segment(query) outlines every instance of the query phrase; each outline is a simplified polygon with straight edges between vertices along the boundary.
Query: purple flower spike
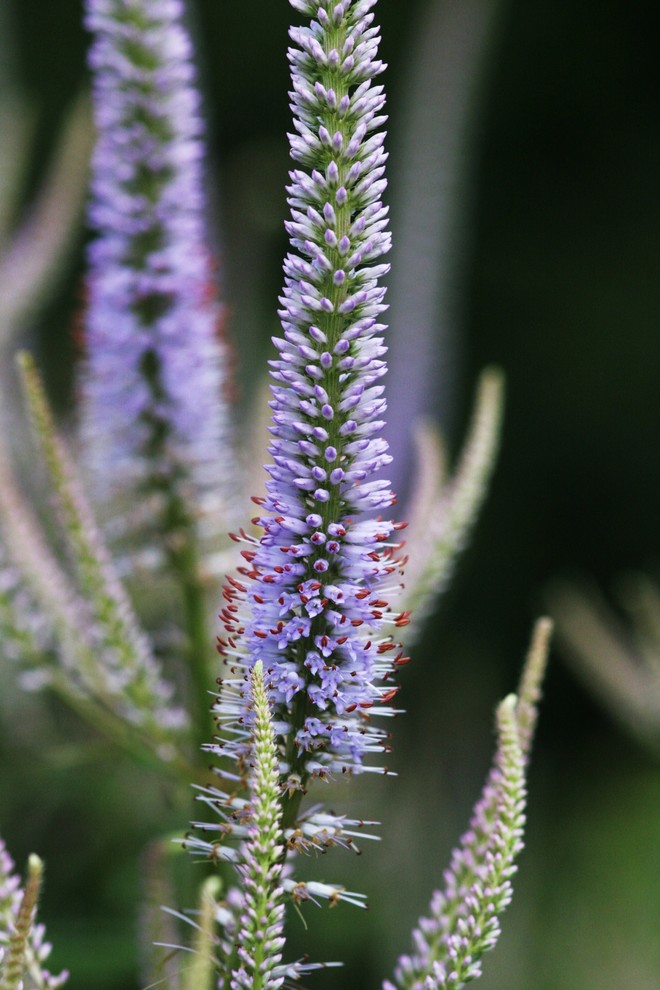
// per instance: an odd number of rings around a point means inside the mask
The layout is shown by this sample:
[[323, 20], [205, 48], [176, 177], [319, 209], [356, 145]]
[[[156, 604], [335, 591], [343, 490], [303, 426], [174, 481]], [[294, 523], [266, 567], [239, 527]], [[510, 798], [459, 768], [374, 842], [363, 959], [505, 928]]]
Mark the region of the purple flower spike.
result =
[[[242, 675], [258, 660], [263, 661], [282, 747], [282, 767], [289, 793], [304, 789], [309, 777], [371, 768], [363, 761], [386, 748], [386, 731], [371, 724], [370, 715], [393, 715], [388, 705], [398, 689], [386, 681], [405, 660], [394, 638], [397, 627], [407, 624], [407, 613], [393, 614], [386, 598], [399, 584], [398, 523], [360, 515], [388, 509], [395, 501], [387, 483], [375, 476], [391, 459], [380, 435], [386, 406], [381, 379], [385, 373], [383, 332], [384, 291], [378, 281], [388, 268], [378, 261], [391, 247], [384, 204], [383, 88], [371, 81], [384, 67], [377, 57], [378, 29], [372, 25], [375, 0], [290, 0], [295, 9], [314, 18], [309, 26], [291, 28], [292, 105], [295, 133], [290, 135], [291, 156], [300, 165], [290, 173], [288, 230], [292, 249], [284, 263], [285, 280], [280, 312], [284, 337], [274, 341], [279, 355], [271, 363], [273, 407], [270, 475], [261, 514], [252, 522], [264, 530], [260, 540], [243, 533], [246, 582], [231, 580], [225, 590], [226, 605], [221, 615], [227, 635], [220, 640], [220, 650]], [[217, 711], [221, 722], [240, 719], [245, 705], [243, 679], [228, 680]], [[239, 732], [222, 750], [229, 756], [244, 760], [244, 741]]]
[[175, 492], [198, 512], [213, 494], [226, 491], [227, 416], [223, 396], [223, 346], [219, 336], [220, 310], [216, 298], [203, 218], [202, 127], [191, 59], [191, 43], [181, 23], [183, 6], [180, 0], [86, 0], [86, 23], [94, 38], [89, 58], [94, 80], [94, 106], [98, 137], [92, 165], [92, 194], [88, 220], [98, 235], [89, 248], [89, 282], [85, 332], [86, 359], [82, 385], [82, 434], [86, 459], [100, 495]]

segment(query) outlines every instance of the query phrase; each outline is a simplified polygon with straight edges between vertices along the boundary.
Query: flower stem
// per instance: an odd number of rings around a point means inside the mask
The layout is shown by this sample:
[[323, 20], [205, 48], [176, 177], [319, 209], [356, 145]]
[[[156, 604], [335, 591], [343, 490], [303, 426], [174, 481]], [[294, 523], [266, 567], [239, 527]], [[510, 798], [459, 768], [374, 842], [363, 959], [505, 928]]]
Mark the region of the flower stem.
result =
[[205, 588], [200, 574], [197, 536], [194, 524], [174, 486], [169, 490], [165, 518], [165, 528], [168, 535], [169, 556], [173, 572], [177, 578], [182, 595], [183, 624], [187, 640], [191, 698], [194, 726], [194, 743], [198, 754], [202, 746], [209, 743], [215, 733], [215, 723], [211, 710], [212, 699], [209, 693], [212, 687], [209, 644], [211, 640], [208, 626]]

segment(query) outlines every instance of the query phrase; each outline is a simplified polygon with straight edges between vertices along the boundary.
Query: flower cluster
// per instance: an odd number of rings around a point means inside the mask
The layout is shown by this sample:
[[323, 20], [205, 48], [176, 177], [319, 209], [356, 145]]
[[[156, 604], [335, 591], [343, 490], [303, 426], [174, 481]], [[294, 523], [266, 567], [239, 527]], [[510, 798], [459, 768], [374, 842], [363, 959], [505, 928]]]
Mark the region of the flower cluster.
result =
[[[99, 531], [65, 444], [57, 435], [45, 394], [34, 365], [28, 355], [20, 354], [19, 360], [22, 382], [35, 436], [47, 469], [66, 546], [73, 562], [79, 589], [70, 587], [67, 577], [58, 580], [58, 606], [54, 628], [62, 642], [62, 662], [60, 670], [53, 669], [54, 685], [64, 676], [67, 684], [64, 694], [71, 690], [99, 704], [98, 716], [104, 718], [111, 712], [123, 723], [141, 731], [154, 744], [161, 758], [169, 761], [177, 759], [177, 746], [173, 738], [186, 728], [188, 720], [184, 709], [176, 702], [174, 685], [163, 679], [160, 663], [137, 618]], [[50, 561], [47, 556], [42, 558], [46, 567]]]
[[[384, 68], [377, 56], [379, 37], [370, 12], [377, 0], [344, 0], [340, 2], [290, 0], [298, 11], [314, 17], [309, 26], [291, 29], [292, 105], [296, 133], [290, 136], [291, 157], [302, 167], [292, 170], [288, 189], [291, 219], [287, 226], [292, 248], [285, 261], [285, 281], [280, 313], [284, 335], [274, 341], [279, 355], [270, 365], [273, 379], [271, 465], [262, 512], [253, 522], [265, 531], [259, 540], [243, 532], [246, 581], [230, 580], [225, 590], [226, 604], [221, 615], [227, 635], [220, 640], [220, 651], [242, 669], [261, 659], [270, 681], [278, 735], [285, 738], [281, 768], [291, 791], [303, 787], [310, 776], [365, 769], [365, 757], [386, 747], [386, 733], [370, 722], [372, 711], [389, 716], [396, 688], [385, 682], [404, 659], [393, 635], [407, 620], [407, 614], [392, 614], [386, 598], [398, 586], [397, 523], [360, 514], [378, 512], [395, 502], [387, 481], [375, 476], [390, 459], [381, 433], [386, 405], [381, 380], [386, 370], [380, 316], [384, 309], [384, 290], [378, 283], [388, 266], [376, 263], [390, 248], [384, 193], [383, 88], [371, 82]], [[218, 712], [221, 721], [241, 716], [241, 680], [228, 681]], [[224, 746], [224, 753], [241, 758], [241, 740]]]
[[82, 434], [86, 458], [100, 495], [175, 492], [197, 513], [226, 489], [227, 414], [223, 401], [223, 345], [218, 335], [220, 313], [213, 286], [213, 271], [206, 243], [202, 178], [202, 125], [193, 69], [191, 43], [181, 23], [184, 8], [180, 0], [87, 0], [87, 26], [94, 36], [90, 56], [94, 82], [94, 109], [98, 135], [92, 166], [92, 194], [88, 220], [98, 235], [89, 248], [88, 304], [85, 322], [86, 363], [82, 384]]

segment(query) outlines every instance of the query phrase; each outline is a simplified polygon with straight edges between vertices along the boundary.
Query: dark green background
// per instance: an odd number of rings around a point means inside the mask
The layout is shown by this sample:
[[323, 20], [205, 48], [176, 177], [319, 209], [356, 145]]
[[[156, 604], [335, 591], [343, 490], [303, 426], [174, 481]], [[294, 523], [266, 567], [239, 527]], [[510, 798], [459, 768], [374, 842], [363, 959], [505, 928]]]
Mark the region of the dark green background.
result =
[[[475, 800], [489, 758], [491, 712], [497, 699], [513, 688], [533, 618], [543, 610], [543, 586], [561, 573], [590, 573], [608, 593], [617, 575], [631, 568], [658, 574], [660, 481], [659, 196], [660, 7], [644, 0], [506, 0], [491, 47], [476, 127], [471, 248], [464, 280], [462, 357], [451, 441], [458, 445], [477, 371], [492, 361], [507, 371], [508, 399], [502, 453], [490, 499], [454, 584], [406, 674], [403, 701], [409, 714], [396, 725], [395, 763], [401, 778], [354, 786], [359, 814], [384, 818], [384, 843], [368, 848], [362, 860], [319, 865], [333, 879], [352, 868], [354, 887], [370, 890], [372, 911], [357, 918], [350, 907], [310, 916], [309, 943], [294, 917], [300, 953], [310, 946], [313, 958], [348, 958], [346, 971], [308, 979], [310, 987], [377, 987], [422, 909]], [[483, 990], [650, 990], [657, 985], [659, 912], [652, 865], [657, 871], [660, 794], [656, 765], [610, 722], [556, 654], [552, 661], [531, 779], [530, 831], [516, 898], [504, 923], [503, 945], [486, 963]], [[61, 964], [72, 968], [71, 989], [128, 990], [138, 848], [156, 827], [181, 827], [147, 777], [136, 770], [114, 774], [112, 754], [90, 748], [89, 760], [68, 759], [61, 740], [88, 738], [71, 717], [53, 705], [35, 710], [46, 724], [1, 727], [0, 812], [2, 831], [19, 861], [34, 848], [49, 861], [43, 912]], [[267, 358], [283, 255], [288, 122], [285, 0], [198, 0], [192, 7], [212, 142], [212, 194], [219, 233], [217, 249], [238, 354], [243, 401], [249, 401], [256, 352]], [[81, 5], [73, 0], [6, 0], [18, 36], [16, 71], [37, 113], [34, 159], [24, 179], [26, 200], [39, 178], [67, 104], [83, 83], [85, 37], [80, 25]], [[83, 236], [59, 298], [34, 324], [34, 341], [62, 411], [72, 395], [70, 326], [79, 295]], [[419, 0], [381, 0], [380, 9], [394, 143], [413, 26], [426, 4]]]

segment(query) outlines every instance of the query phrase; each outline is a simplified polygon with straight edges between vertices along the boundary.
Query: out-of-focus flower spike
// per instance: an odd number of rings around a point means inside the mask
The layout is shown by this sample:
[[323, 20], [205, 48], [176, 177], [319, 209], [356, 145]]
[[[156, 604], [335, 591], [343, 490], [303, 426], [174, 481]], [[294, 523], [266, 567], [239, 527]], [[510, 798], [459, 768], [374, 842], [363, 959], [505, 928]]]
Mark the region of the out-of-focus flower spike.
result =
[[433, 893], [428, 915], [420, 919], [413, 933], [413, 953], [399, 957], [393, 981], [384, 981], [383, 990], [457, 990], [481, 975], [481, 956], [496, 945], [500, 932], [499, 917], [510, 902], [512, 895], [511, 878], [517, 869], [515, 861], [523, 846], [526, 794], [525, 772], [535, 719], [535, 708], [547, 654], [550, 624], [542, 618], [536, 625], [521, 682], [523, 693], [520, 698], [510, 694], [499, 706], [497, 712], [498, 740], [494, 763], [472, 817], [469, 828], [452, 854], [450, 865], [444, 875], [445, 887]]
[[0, 254], [0, 333], [4, 337], [13, 334], [35, 310], [54, 283], [69, 255], [84, 202], [85, 179], [91, 146], [90, 108], [87, 96], [79, 96], [68, 113], [60, 141], [42, 185], [28, 211]]
[[217, 970], [219, 963], [217, 956], [218, 941], [217, 924], [217, 902], [221, 887], [220, 877], [210, 876], [201, 885], [195, 919], [196, 924], [192, 946], [192, 959], [181, 967], [181, 990], [212, 990], [216, 986]]
[[632, 633], [597, 588], [583, 581], [556, 581], [546, 590], [545, 599], [556, 623], [558, 644], [563, 654], [578, 676], [626, 731], [656, 756], [660, 755], [660, 591], [649, 579], [638, 578], [634, 585], [628, 583], [626, 604], [634, 625]]
[[0, 431], [0, 534], [3, 550], [3, 567], [7, 569], [7, 590], [11, 593], [21, 585], [26, 586], [32, 599], [38, 601], [44, 618], [53, 623], [67, 639], [67, 629], [72, 633], [83, 628], [82, 613], [75, 602], [75, 592], [68, 577], [59, 565], [46, 542], [36, 515], [29, 509], [24, 498], [18, 488], [11, 463], [10, 453]]
[[388, 400], [390, 414], [385, 432], [393, 457], [390, 478], [409, 519], [410, 482], [415, 472], [410, 430], [421, 418], [437, 420], [446, 433], [453, 424], [457, 371], [462, 359], [461, 331], [466, 261], [470, 253], [474, 149], [479, 123], [489, 47], [497, 17], [504, 5], [498, 0], [433, 0], [421, 6], [417, 24], [411, 24], [410, 70], [396, 108], [398, 125], [392, 132], [390, 171], [393, 227], [396, 231], [389, 281], [390, 317]]
[[229, 497], [218, 507], [218, 494], [233, 492], [233, 465], [225, 391], [226, 357], [219, 333], [220, 312], [207, 240], [202, 168], [203, 130], [193, 68], [191, 43], [183, 24], [182, 0], [86, 0], [87, 26], [94, 37], [89, 59], [93, 75], [93, 104], [98, 137], [92, 165], [92, 188], [89, 221], [97, 236], [90, 246], [81, 424], [85, 462], [90, 468], [95, 498], [125, 498], [129, 511], [136, 495], [153, 498], [151, 518], [168, 533], [201, 532], [203, 522], [224, 529]]
[[[153, 987], [164, 983], [173, 990], [212, 990], [217, 987], [221, 990], [228, 990], [228, 984], [223, 978], [219, 983], [217, 978], [219, 970], [226, 967], [226, 960], [235, 953], [235, 947], [229, 940], [235, 933], [235, 921], [234, 912], [218, 899], [223, 884], [218, 876], [209, 876], [200, 885], [196, 909], [183, 913], [161, 905], [160, 911], [168, 921], [159, 926], [168, 940], [159, 937], [152, 948], [169, 950], [155, 970]], [[170, 927], [173, 921], [179, 921], [187, 931], [192, 930], [192, 937], [183, 944], [178, 933]], [[169, 975], [170, 965], [174, 959], [177, 963], [172, 967], [173, 975]], [[231, 890], [229, 893], [233, 898], [237, 891]], [[186, 953], [185, 959], [181, 962], [180, 955]]]
[[413, 498], [406, 543], [407, 554], [406, 583], [397, 596], [397, 605], [412, 613], [410, 622], [402, 633], [403, 641], [409, 646], [438, 599], [447, 586], [457, 557], [465, 545], [486, 495], [498, 451], [504, 400], [504, 386], [502, 374], [496, 369], [490, 368], [481, 373], [469, 432], [456, 469], [451, 478], [439, 487], [432, 497], [429, 492], [428, 474], [420, 475], [424, 490], [419, 498]]
[[175, 920], [169, 912], [164, 911], [162, 906], [174, 901], [174, 892], [167, 854], [172, 850], [172, 841], [160, 839], [149, 844], [141, 859], [141, 892], [138, 925], [139, 977], [141, 987], [154, 987], [163, 983], [167, 990], [180, 990], [179, 976], [181, 971], [178, 958], [173, 953], [164, 951], [162, 946], [175, 944], [177, 936]]
[[44, 964], [52, 948], [44, 939], [45, 930], [43, 925], [36, 923], [37, 906], [43, 878], [43, 864], [37, 855], [30, 855], [28, 862], [28, 874], [24, 889], [14, 870], [14, 865], [4, 843], [0, 838], [0, 987], [4, 990], [57, 990], [68, 978], [67, 971], [54, 976], [45, 968]]
[[413, 429], [413, 436], [416, 470], [413, 489], [407, 506], [409, 518], [415, 520], [429, 518], [435, 507], [438, 495], [447, 481], [449, 469], [448, 454], [444, 440], [438, 427], [431, 420], [420, 420]]
[[[95, 623], [88, 604], [78, 594], [69, 577], [54, 558], [44, 539], [39, 520], [30, 510], [16, 487], [3, 440], [0, 434], [0, 625], [3, 654], [18, 664], [22, 686], [29, 691], [47, 687], [53, 690], [83, 718], [110, 739], [140, 758], [163, 760], [174, 769], [179, 760], [173, 748], [166, 744], [161, 729], [156, 738], [133, 731], [136, 721], [127, 710], [122, 684], [114, 672], [116, 657], [104, 634]], [[190, 768], [179, 765], [178, 770], [190, 778]]]
[[67, 451], [56, 434], [51, 414], [35, 368], [28, 355], [22, 354], [19, 359], [23, 385], [35, 436], [55, 494], [63, 529], [84, 597], [89, 606], [91, 625], [101, 635], [102, 649], [96, 669], [100, 699], [126, 720], [141, 729], [161, 750], [164, 759], [174, 758], [173, 742], [186, 726], [186, 712], [172, 703], [173, 688], [164, 682], [147, 640], [141, 630], [103, 542]]
[[107, 644], [94, 625], [88, 606], [78, 595], [67, 573], [59, 566], [45, 540], [40, 523], [17, 487], [4, 438], [0, 432], [0, 557], [2, 577], [2, 604], [0, 608], [4, 652], [23, 668], [21, 679], [24, 687], [32, 690], [48, 686], [90, 723], [120, 745], [133, 749], [131, 742], [138, 738], [128, 732], [121, 708], [125, 699], [119, 697], [120, 705], [111, 705], [116, 692], [107, 681], [103, 661]]
[[[0, 256], [5, 249], [13, 223], [22, 181], [29, 158], [29, 145], [34, 123], [34, 114], [27, 100], [18, 93], [12, 85], [10, 80], [1, 78], [4, 74], [0, 68], [0, 131], [3, 135], [3, 140], [0, 146]], [[3, 47], [5, 24], [0, 21], [0, 32], [3, 32], [3, 40], [0, 40], [0, 65], [4, 55]]]
[[0, 541], [0, 639], [2, 655], [20, 663], [27, 687], [50, 683], [49, 662], [44, 659], [53, 646], [53, 623], [40, 610], [20, 574], [9, 562], [4, 548]]
[[642, 661], [660, 680], [660, 586], [646, 574], [635, 572], [624, 575], [617, 583], [618, 598], [632, 621], [632, 633]]
[[[119, 714], [111, 709], [112, 691], [107, 691], [107, 679], [103, 670], [102, 657], [106, 646], [98, 635], [85, 604], [73, 595], [63, 572], [39, 569], [39, 581], [33, 581], [29, 562], [19, 554], [20, 566], [9, 559], [5, 546], [0, 545], [0, 637], [3, 657], [16, 662], [21, 686], [30, 692], [47, 687], [55, 692], [82, 717], [113, 741], [135, 753], [137, 738], [127, 730], [128, 726], [122, 710], [123, 699], [119, 698]], [[41, 595], [42, 585], [52, 573], [61, 574], [63, 581], [50, 587], [59, 593], [60, 599], [53, 606], [50, 594]], [[155, 755], [151, 746], [148, 754], [138, 745], [140, 759]], [[12, 549], [23, 545], [20, 535], [13, 542]], [[3, 490], [0, 506], [5, 511], [4, 497], [8, 493]], [[167, 754], [164, 749], [159, 749], [159, 759]], [[3, 525], [3, 538], [7, 528]]]
[[[66, 676], [47, 669], [45, 656], [56, 636], [60, 644], [67, 643], [63, 653], [75, 666], [75, 646], [86, 623], [68, 579], [47, 546], [37, 517], [31, 512], [17, 486], [10, 447], [19, 432], [9, 400], [3, 406], [0, 442], [0, 544], [1, 622], [5, 649], [27, 666], [26, 682], [33, 686], [49, 682], [77, 694]], [[0, 246], [0, 359], [11, 368], [8, 358], [14, 336], [52, 285], [67, 255], [84, 199], [84, 176], [91, 147], [88, 99], [79, 96], [68, 113], [61, 138], [39, 190], [13, 231]], [[25, 121], [30, 118], [29, 107], [19, 95], [0, 103], [0, 131], [3, 135], [0, 163], [0, 241], [6, 232], [7, 222], [15, 205], [13, 176], [22, 174], [19, 166], [28, 137]], [[0, 382], [5, 400], [13, 392], [13, 376], [6, 370]]]

